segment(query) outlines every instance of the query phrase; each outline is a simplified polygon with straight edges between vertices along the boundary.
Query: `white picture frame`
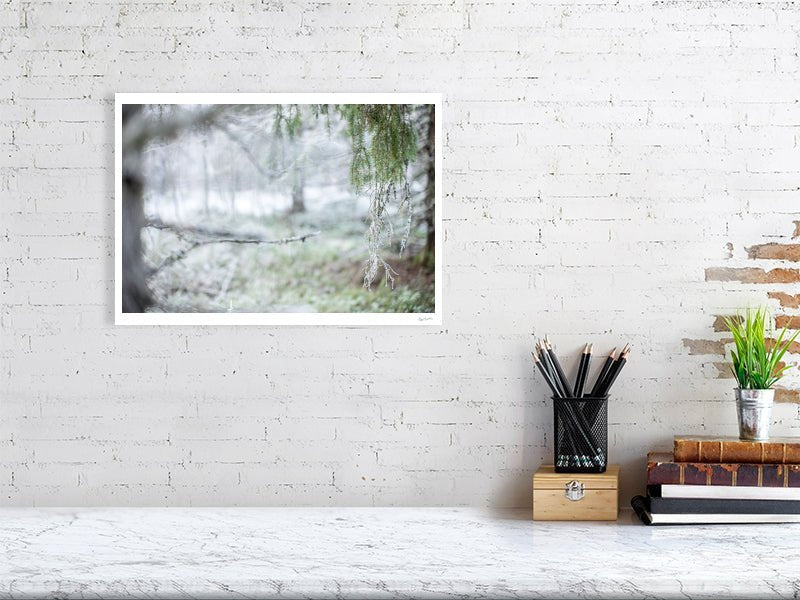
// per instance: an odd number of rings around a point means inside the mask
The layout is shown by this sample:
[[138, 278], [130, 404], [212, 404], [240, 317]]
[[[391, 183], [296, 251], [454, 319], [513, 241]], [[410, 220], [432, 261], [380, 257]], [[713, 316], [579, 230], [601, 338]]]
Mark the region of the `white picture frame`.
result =
[[[442, 95], [437, 93], [116, 93], [115, 98], [115, 294], [114, 319], [116, 325], [146, 326], [161, 325], [185, 326], [190, 325], [311, 326], [329, 325], [354, 327], [367, 326], [442, 326], [442, 262], [443, 258], [442, 239]], [[122, 107], [127, 104], [178, 104], [182, 105], [247, 104], [433, 104], [435, 108], [435, 250], [434, 281], [435, 311], [428, 313], [294, 313], [282, 312], [268, 313], [220, 312], [123, 312], [122, 286]]]

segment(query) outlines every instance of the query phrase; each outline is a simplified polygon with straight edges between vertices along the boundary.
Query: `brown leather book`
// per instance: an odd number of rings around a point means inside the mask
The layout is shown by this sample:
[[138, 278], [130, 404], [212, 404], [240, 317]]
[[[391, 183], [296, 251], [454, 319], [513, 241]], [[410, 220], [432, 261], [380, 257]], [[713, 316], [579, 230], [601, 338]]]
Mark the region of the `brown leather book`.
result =
[[685, 462], [676, 462], [671, 453], [662, 453], [654, 452], [648, 454], [647, 475], [647, 485], [675, 484], [682, 485], [752, 486], [765, 487], [800, 487], [800, 464], [776, 464]]
[[743, 441], [733, 437], [677, 436], [674, 439], [674, 461], [680, 462], [727, 463], [780, 464], [800, 464], [800, 438], [773, 438], [765, 442]]

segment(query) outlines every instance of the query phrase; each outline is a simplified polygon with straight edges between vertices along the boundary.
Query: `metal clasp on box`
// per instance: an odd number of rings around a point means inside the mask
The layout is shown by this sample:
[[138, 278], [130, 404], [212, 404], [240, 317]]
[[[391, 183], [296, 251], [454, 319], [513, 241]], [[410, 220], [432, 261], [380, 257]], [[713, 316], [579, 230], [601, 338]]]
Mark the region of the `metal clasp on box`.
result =
[[584, 484], [576, 480], [573, 480], [565, 484], [565, 496], [568, 500], [572, 501], [576, 501], [581, 500], [584, 496]]

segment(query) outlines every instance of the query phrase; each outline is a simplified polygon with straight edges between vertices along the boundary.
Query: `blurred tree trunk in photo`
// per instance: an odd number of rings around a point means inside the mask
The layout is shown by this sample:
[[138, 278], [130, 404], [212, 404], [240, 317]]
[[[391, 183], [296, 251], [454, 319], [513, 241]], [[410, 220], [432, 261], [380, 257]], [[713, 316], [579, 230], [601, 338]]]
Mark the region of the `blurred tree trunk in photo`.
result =
[[306, 213], [305, 198], [305, 184], [306, 152], [303, 141], [303, 137], [309, 128], [307, 123], [300, 122], [295, 124], [290, 136], [288, 156], [284, 155], [284, 160], [288, 159], [291, 163], [288, 167], [289, 171], [291, 200], [290, 214]]
[[[131, 145], [127, 147], [123, 146], [122, 177], [122, 312], [143, 312], [154, 302], [147, 284], [147, 270], [143, 261], [141, 230], [145, 223], [143, 192], [144, 182], [142, 172], [142, 145]], [[122, 129], [141, 113], [142, 105], [122, 105]]]
[[426, 163], [426, 185], [424, 199], [424, 219], [426, 226], [426, 243], [421, 260], [422, 264], [431, 269], [435, 266], [435, 170], [436, 163], [435, 156], [435, 105], [429, 105], [428, 110], [427, 137], [424, 152], [424, 159]]
[[204, 207], [205, 215], [209, 216], [210, 211], [209, 206], [209, 173], [208, 160], [207, 137], [203, 135], [202, 141], [203, 153], [202, 151], [203, 163]]
[[147, 223], [144, 211], [144, 191], [145, 185], [144, 162], [144, 152], [149, 143], [156, 140], [168, 140], [193, 127], [207, 128], [223, 109], [224, 105], [215, 105], [201, 110], [177, 112], [165, 114], [163, 110], [153, 114], [148, 113], [142, 105], [124, 104], [122, 108], [121, 175], [122, 196], [121, 201], [122, 259], [122, 312], [144, 312], [155, 303], [147, 281], [152, 272], [144, 263], [141, 232]]
[[305, 212], [306, 209], [304, 201], [304, 178], [303, 169], [299, 159], [296, 159], [292, 167], [292, 185], [291, 194], [292, 202], [290, 212], [293, 214]]
[[229, 155], [230, 174], [229, 183], [229, 199], [230, 215], [233, 216], [236, 214], [236, 195], [238, 191], [239, 183], [239, 173], [235, 166], [236, 162], [232, 150]]
[[178, 176], [178, 170], [175, 166], [174, 157], [170, 156], [167, 163], [166, 170], [169, 181], [170, 193], [175, 213], [175, 219], [179, 221], [181, 220], [181, 215], [180, 202], [178, 194], [178, 184], [177, 180]]

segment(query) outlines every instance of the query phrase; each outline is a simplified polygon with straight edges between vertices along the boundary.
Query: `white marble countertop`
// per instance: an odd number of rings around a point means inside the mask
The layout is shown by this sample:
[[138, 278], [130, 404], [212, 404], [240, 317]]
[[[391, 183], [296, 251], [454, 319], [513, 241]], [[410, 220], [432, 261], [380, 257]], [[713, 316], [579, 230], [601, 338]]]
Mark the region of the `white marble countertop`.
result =
[[404, 508], [217, 508], [17, 509], [0, 509], [0, 598], [572, 598], [729, 598], [796, 597], [800, 592], [800, 525], [644, 527], [627, 511], [617, 523], [543, 523], [530, 520], [528, 511], [493, 512], [468, 509]]

